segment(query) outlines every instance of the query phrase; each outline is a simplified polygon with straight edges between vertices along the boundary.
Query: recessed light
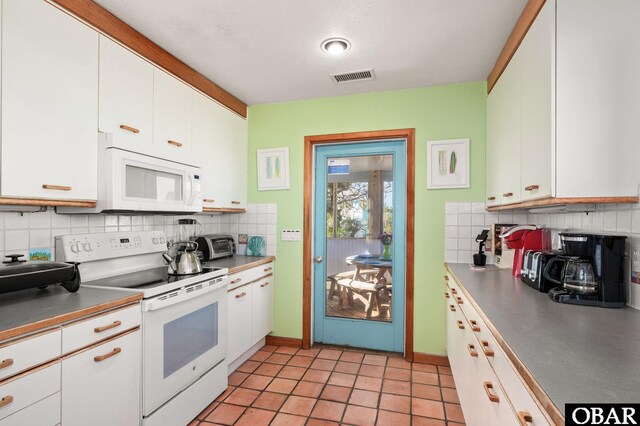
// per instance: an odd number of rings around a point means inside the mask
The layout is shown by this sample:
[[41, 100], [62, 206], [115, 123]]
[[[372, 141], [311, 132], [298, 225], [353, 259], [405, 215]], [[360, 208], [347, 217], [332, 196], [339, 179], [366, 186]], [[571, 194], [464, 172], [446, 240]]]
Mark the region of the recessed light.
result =
[[343, 38], [330, 38], [326, 40], [321, 43], [321, 49], [325, 52], [334, 55], [338, 55], [343, 53], [350, 49], [351, 43], [347, 40]]

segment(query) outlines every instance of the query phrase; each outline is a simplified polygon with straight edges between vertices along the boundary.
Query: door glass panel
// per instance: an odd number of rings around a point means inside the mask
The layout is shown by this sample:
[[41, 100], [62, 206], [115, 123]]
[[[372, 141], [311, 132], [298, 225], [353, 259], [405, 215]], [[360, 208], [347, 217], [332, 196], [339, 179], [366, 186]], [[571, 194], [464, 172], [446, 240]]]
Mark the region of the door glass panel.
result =
[[375, 155], [328, 159], [325, 172], [327, 176], [326, 201], [326, 302], [325, 316], [388, 322], [392, 322], [392, 287], [393, 257], [391, 253], [393, 206], [393, 155]]
[[133, 198], [139, 198], [160, 201], [183, 201], [183, 196], [182, 192], [183, 184], [183, 175], [171, 173], [130, 165], [126, 165], [126, 197]]
[[163, 354], [164, 358], [163, 367], [164, 378], [166, 378], [200, 356], [218, 345], [218, 302], [211, 304], [165, 324], [163, 328]]

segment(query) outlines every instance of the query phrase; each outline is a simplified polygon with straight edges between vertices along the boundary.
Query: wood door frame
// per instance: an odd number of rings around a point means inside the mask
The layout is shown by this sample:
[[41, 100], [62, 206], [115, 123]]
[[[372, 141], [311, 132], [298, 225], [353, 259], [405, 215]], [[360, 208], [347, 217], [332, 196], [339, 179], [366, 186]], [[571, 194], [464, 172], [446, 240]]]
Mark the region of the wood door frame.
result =
[[304, 200], [303, 255], [303, 332], [302, 347], [308, 349], [311, 345], [311, 319], [312, 287], [312, 232], [313, 214], [312, 207], [313, 185], [313, 162], [314, 146], [324, 144], [355, 142], [364, 142], [376, 140], [395, 139], [406, 139], [406, 262], [405, 285], [405, 304], [404, 353], [406, 361], [412, 361], [413, 357], [414, 303], [414, 237], [415, 219], [414, 215], [415, 207], [415, 128], [410, 128], [400, 129], [304, 136]]

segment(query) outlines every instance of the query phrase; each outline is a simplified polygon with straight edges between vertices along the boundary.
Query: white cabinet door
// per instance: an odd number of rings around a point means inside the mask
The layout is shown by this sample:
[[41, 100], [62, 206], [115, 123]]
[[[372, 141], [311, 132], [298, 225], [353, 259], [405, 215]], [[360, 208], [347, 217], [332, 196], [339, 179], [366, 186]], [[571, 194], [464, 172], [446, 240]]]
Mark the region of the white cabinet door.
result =
[[193, 92], [192, 151], [193, 157], [197, 158], [202, 171], [201, 180], [203, 207], [214, 208], [219, 208], [223, 206], [223, 198], [225, 177], [222, 168], [227, 159], [222, 155], [225, 151], [224, 147], [228, 131], [225, 127], [225, 117], [228, 111], [216, 102], [197, 92]]
[[[252, 291], [253, 289], [251, 285], [246, 285], [228, 292], [228, 361], [232, 362], [252, 346], [252, 331], [251, 327], [252, 319]], [[233, 275], [231, 279], [233, 282]]]
[[201, 164], [194, 164], [191, 155], [192, 100], [194, 91], [190, 87], [173, 77], [158, 68], [154, 68], [154, 95], [153, 138], [154, 150], [158, 156], [194, 165]]
[[140, 421], [141, 331], [135, 331], [73, 355], [63, 360], [62, 365], [62, 422], [65, 426], [84, 425], [137, 425]]
[[521, 118], [521, 192], [523, 201], [542, 198], [550, 196], [555, 192], [552, 188], [552, 156], [555, 139], [554, 129], [555, 123], [554, 91], [555, 61], [555, 2], [547, 1], [538, 15], [520, 46]]
[[248, 147], [247, 121], [234, 113], [230, 111], [226, 111], [225, 126], [228, 126], [229, 131], [225, 145], [223, 168], [224, 184], [224, 197], [223, 206], [227, 208], [245, 209], [247, 197]]
[[504, 96], [503, 91], [495, 86], [487, 98], [487, 126], [486, 131], [487, 135], [486, 146], [486, 203], [487, 207], [499, 205], [501, 201], [501, 194], [499, 194], [498, 181], [498, 168], [501, 160], [498, 148], [498, 140], [501, 136], [501, 131], [502, 121], [500, 103], [503, 102], [502, 97]]
[[273, 274], [252, 284], [253, 289], [252, 316], [252, 343], [254, 344], [271, 332], [273, 328], [274, 314], [274, 308], [275, 288]]
[[96, 200], [97, 196], [98, 48], [98, 33], [75, 19], [42, 0], [3, 0], [2, 5], [2, 148], [1, 196], [35, 198]]
[[150, 153], [153, 133], [153, 65], [125, 48], [106, 37], [101, 35], [100, 40], [99, 65], [99, 131], [113, 133], [113, 141], [117, 146], [137, 152]]
[[496, 187], [499, 204], [509, 204], [520, 201], [520, 74], [520, 56], [517, 51], [492, 91], [492, 96], [495, 96], [495, 123], [497, 127], [494, 134], [496, 154], [494, 158], [495, 162], [492, 166], [495, 170]]

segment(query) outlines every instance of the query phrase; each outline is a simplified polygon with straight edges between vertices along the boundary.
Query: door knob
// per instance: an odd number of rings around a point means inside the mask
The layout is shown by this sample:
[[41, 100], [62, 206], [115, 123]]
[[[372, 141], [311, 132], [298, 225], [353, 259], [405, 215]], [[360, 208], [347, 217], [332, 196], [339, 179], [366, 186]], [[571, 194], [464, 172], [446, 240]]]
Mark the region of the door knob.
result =
[[314, 258], [314, 262], [319, 264], [323, 262], [323, 257], [321, 256], [317, 256]]

